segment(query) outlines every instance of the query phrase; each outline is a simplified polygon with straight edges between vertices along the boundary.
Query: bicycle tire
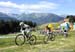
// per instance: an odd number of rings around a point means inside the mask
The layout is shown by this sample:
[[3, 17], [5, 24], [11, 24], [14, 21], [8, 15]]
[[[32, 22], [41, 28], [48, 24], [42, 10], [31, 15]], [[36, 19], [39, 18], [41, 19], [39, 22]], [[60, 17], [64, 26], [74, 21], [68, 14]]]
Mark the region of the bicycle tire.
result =
[[44, 43], [48, 43], [49, 39], [49, 35], [45, 35], [43, 39]]
[[[17, 44], [19, 46], [24, 44], [25, 42], [25, 36], [22, 34], [18, 34], [15, 39], [16, 46]], [[21, 35], [23, 38], [23, 42], [22, 43], [18, 43], [17, 40]]]
[[[37, 39], [35, 35], [31, 35], [31, 37], [29, 39], [29, 44], [32, 45], [36, 44], [36, 41]], [[32, 39], [33, 38], [35, 39]]]
[[49, 34], [52, 36], [49, 36], [49, 39], [52, 41], [56, 40], [55, 39], [55, 35], [53, 34]]

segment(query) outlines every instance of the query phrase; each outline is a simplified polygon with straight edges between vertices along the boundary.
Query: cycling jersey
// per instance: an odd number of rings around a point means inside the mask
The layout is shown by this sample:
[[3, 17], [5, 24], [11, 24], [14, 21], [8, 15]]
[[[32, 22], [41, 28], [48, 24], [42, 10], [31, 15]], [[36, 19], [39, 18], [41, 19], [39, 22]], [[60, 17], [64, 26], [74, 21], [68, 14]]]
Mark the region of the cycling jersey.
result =
[[53, 24], [48, 24], [48, 28], [51, 30], [53, 30]]
[[20, 31], [24, 34], [24, 32], [29, 33], [30, 32], [29, 25], [25, 24], [22, 22], [20, 22], [20, 27], [21, 27]]
[[64, 22], [66, 23], [62, 23], [60, 26], [60, 29], [63, 30], [64, 30], [68, 31], [70, 28], [70, 24], [68, 22]]

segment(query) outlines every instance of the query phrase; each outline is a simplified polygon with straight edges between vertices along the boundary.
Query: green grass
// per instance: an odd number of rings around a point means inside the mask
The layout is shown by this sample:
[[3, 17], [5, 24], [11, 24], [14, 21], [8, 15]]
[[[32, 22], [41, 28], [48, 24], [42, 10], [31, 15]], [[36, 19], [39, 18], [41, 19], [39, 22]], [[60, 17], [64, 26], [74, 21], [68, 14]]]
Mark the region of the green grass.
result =
[[12, 38], [1, 38], [0, 41], [0, 48], [9, 46], [13, 46], [15, 43], [14, 44], [14, 39]]
[[[32, 45], [25, 43], [24, 45], [20, 46], [16, 46], [15, 42], [15, 38], [0, 38], [0, 52], [50, 52], [54, 50], [54, 52], [65, 52], [65, 50], [74, 50], [72, 51], [66, 51], [69, 52], [75, 52], [75, 31], [73, 31], [69, 32], [69, 37], [67, 38], [62, 37], [64, 36], [56, 36], [56, 37], [55, 41], [51, 41], [47, 44], [44, 44], [43, 39], [44, 36], [37, 31], [38, 32], [33, 32], [31, 33], [37, 37], [37, 41], [36, 45]], [[0, 35], [1, 36], [15, 36], [18, 34], [9, 34], [7, 35]], [[39, 29], [43, 29], [47, 24], [43, 24], [45, 25], [38, 26]], [[53, 26], [57, 26], [60, 24], [55, 23], [57, 24]]]
[[[75, 51], [75, 37], [74, 33], [75, 35], [75, 30], [74, 32], [71, 32], [69, 33], [69, 37], [67, 38], [62, 37], [64, 36], [57, 36], [55, 40], [56, 41], [51, 41], [47, 44], [44, 44], [43, 41], [43, 37], [45, 36], [39, 36], [41, 35], [37, 32], [31, 33], [34, 34], [37, 36], [37, 40], [38, 40], [36, 44], [37, 45], [33, 45], [25, 44], [21, 46], [16, 46], [14, 40], [15, 39], [9, 38], [3, 39], [5, 38], [1, 39], [0, 40], [0, 52], [48, 52], [53, 49], [63, 51], [61, 52], [66, 52], [63, 50], [71, 50], [69, 49], [73, 50], [73, 52]], [[8, 34], [7, 36], [9, 36]], [[39, 42], [39, 40], [40, 40], [40, 41]]]

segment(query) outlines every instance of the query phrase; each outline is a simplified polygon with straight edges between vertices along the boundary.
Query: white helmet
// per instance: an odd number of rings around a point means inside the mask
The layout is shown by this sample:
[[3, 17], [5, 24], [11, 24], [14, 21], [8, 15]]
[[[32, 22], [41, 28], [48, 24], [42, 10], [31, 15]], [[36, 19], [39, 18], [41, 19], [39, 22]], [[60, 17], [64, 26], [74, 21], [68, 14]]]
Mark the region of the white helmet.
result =
[[25, 24], [24, 23], [24, 22], [20, 22], [20, 26]]

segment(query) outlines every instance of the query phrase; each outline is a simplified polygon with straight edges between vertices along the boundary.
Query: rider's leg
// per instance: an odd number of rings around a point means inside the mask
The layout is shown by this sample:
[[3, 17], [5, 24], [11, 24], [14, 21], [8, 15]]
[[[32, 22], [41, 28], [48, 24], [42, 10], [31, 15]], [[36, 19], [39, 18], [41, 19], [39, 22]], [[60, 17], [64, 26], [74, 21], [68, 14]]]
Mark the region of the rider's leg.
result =
[[26, 34], [26, 37], [29, 38], [31, 34], [30, 35], [30, 30], [28, 29], [25, 30]]
[[20, 30], [23, 35], [24, 35], [25, 30], [24, 32], [24, 30]]

